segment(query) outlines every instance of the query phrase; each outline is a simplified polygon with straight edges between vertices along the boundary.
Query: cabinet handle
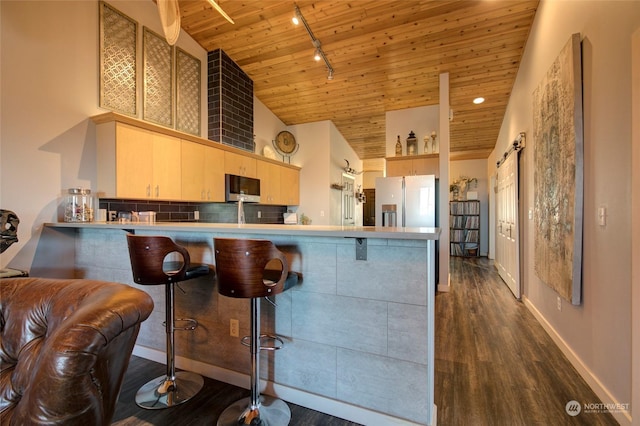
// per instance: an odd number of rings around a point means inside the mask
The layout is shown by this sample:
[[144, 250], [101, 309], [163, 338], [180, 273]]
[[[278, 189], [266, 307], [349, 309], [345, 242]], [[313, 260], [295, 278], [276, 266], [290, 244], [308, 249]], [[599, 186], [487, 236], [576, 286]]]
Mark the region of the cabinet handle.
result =
[[202, 190], [201, 191], [201, 200], [204, 200], [205, 198], [205, 193], [204, 189]]
[[211, 200], [210, 190], [207, 191], [207, 195], [206, 199], [208, 200]]
[[146, 193], [147, 197], [151, 197], [151, 186], [152, 185], [148, 184], [146, 189]]
[[156, 198], [159, 198], [159, 185], [157, 185], [156, 188], [155, 192]]

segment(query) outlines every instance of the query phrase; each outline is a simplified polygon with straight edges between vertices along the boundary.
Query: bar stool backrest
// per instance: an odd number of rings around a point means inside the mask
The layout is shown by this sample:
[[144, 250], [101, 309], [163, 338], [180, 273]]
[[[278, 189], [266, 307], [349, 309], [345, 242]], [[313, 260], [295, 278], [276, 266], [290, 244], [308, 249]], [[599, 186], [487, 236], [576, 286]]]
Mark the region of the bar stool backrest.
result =
[[[221, 238], [214, 238], [214, 247], [219, 293], [228, 297], [243, 298], [254, 298], [272, 296], [282, 292], [289, 273], [288, 263], [284, 255], [271, 241], [265, 240], [231, 239]], [[281, 266], [281, 269], [271, 269], [274, 266]]]
[[[132, 270], [135, 283], [146, 285], [155, 285], [179, 282], [185, 280], [190, 261], [190, 257], [188, 251], [183, 247], [175, 243], [171, 238], [163, 236], [148, 236], [128, 234], [127, 239]], [[178, 261], [166, 262], [165, 260], [169, 254], [178, 252], [182, 257], [182, 261]]]

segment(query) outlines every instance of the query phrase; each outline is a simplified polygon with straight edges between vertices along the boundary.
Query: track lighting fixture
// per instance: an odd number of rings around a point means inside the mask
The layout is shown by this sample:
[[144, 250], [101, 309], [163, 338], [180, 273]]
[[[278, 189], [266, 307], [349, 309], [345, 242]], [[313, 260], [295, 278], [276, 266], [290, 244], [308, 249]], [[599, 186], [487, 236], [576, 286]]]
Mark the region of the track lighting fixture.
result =
[[334, 76], [334, 70], [322, 49], [320, 41], [315, 37], [309, 26], [297, 5], [295, 5], [294, 14], [292, 18], [292, 22], [297, 25], [301, 22], [305, 28], [311, 39], [312, 43], [315, 48], [314, 59], [317, 61], [324, 60], [328, 73], [327, 80], [333, 80]]
[[209, 2], [213, 7], [215, 9], [229, 22], [232, 24], [234, 24], [234, 22], [232, 18], [217, 4], [215, 0], [208, 0]]

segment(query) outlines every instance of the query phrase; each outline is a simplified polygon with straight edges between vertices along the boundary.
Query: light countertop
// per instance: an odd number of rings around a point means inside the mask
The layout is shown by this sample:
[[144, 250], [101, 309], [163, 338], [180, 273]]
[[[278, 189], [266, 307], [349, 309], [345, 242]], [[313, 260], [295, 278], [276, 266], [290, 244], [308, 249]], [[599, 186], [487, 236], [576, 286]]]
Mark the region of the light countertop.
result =
[[152, 228], [162, 231], [213, 232], [227, 233], [270, 234], [328, 237], [375, 238], [418, 240], [439, 240], [440, 228], [434, 227], [413, 227], [409, 228], [337, 226], [300, 225], [264, 224], [205, 223], [195, 222], [158, 222], [151, 224], [132, 222], [128, 223], [110, 222], [98, 222], [76, 223], [58, 222], [60, 223], [45, 223], [46, 227], [102, 229], [118, 229], [147, 230]]

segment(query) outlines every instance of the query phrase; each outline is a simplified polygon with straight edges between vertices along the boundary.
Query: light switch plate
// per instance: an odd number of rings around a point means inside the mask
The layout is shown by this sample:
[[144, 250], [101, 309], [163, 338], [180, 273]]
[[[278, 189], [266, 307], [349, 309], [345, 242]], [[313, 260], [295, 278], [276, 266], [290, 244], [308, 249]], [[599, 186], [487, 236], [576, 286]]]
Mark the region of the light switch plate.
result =
[[606, 222], [607, 210], [606, 206], [600, 206], [598, 209], [598, 222], [600, 226], [606, 226]]

